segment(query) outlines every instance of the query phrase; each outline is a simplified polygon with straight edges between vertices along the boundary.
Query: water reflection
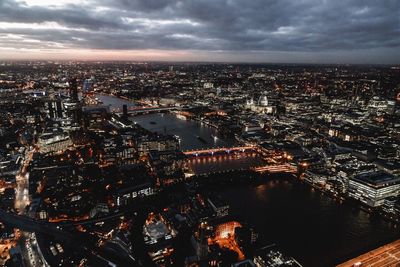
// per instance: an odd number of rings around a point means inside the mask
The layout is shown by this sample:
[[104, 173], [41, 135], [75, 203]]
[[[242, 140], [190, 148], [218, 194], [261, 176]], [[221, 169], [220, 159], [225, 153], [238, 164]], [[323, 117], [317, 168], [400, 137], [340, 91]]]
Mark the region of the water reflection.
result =
[[202, 127], [201, 123], [195, 121], [183, 120], [178, 118], [173, 114], [165, 113], [167, 114], [150, 114], [131, 117], [134, 122], [138, 123], [143, 127], [153, 132], [164, 133], [179, 136], [182, 150], [204, 149], [214, 147], [219, 147], [230, 146], [234, 144], [234, 140], [227, 140], [213, 137], [218, 135], [215, 129], [208, 127]]
[[[303, 184], [286, 180], [266, 180], [264, 184], [252, 185], [228, 186], [216, 189], [230, 203], [232, 213], [237, 215], [252, 225], [259, 232], [261, 245], [276, 243], [288, 253], [296, 258], [305, 266], [331, 266], [358, 255], [394, 240], [400, 238], [400, 234], [396, 225], [386, 221], [379, 217], [373, 216], [353, 205], [346, 203], [341, 203]], [[186, 150], [199, 149], [220, 146], [229, 146], [233, 144], [233, 140], [225, 140], [212, 138], [216, 134], [215, 130], [196, 122], [181, 120], [170, 114], [151, 114], [132, 118], [148, 130], [177, 135], [181, 138], [181, 149]], [[194, 159], [192, 164], [202, 165], [221, 164], [225, 159], [216, 157], [208, 160], [201, 158]], [[122, 106], [122, 102], [117, 101], [114, 105]], [[201, 142], [198, 136], [205, 141]]]
[[277, 243], [286, 251], [297, 258], [305, 266], [333, 266], [333, 265], [399, 238], [400, 234], [394, 224], [386, 221], [381, 218], [370, 214], [349, 203], [341, 204], [318, 191], [313, 192], [307, 185], [287, 180], [272, 180], [260, 185], [232, 186], [223, 190], [221, 194], [230, 204], [233, 212], [255, 227], [259, 233], [261, 244]]

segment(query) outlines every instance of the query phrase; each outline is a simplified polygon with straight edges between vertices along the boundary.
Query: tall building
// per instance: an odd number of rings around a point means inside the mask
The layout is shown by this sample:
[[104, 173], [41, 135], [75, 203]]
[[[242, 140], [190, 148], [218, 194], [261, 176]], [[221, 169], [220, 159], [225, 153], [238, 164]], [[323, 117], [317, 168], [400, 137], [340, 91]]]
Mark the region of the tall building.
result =
[[67, 116], [71, 119], [72, 123], [72, 125], [77, 126], [81, 124], [82, 122], [82, 106], [78, 96], [77, 82], [76, 78], [74, 78], [69, 81], [69, 98], [65, 103], [64, 101], [64, 106], [67, 112]]
[[75, 102], [79, 101], [78, 97], [77, 80], [76, 78], [72, 78], [69, 82], [69, 96], [71, 100]]
[[393, 197], [398, 197], [400, 190], [400, 177], [395, 176], [381, 171], [375, 171], [363, 173], [356, 175], [349, 180], [349, 185], [348, 192], [349, 196], [360, 201], [365, 204], [371, 207], [376, 207], [380, 206], [384, 204], [386, 198]]
[[45, 107], [44, 105], [45, 113], [46, 111], [48, 117], [52, 119], [61, 118], [63, 118], [64, 114], [64, 108], [62, 104], [62, 99], [58, 96], [55, 97], [57, 98], [49, 98], [49, 99], [45, 101]]
[[209, 248], [208, 249], [207, 233], [206, 235], [207, 227], [207, 222], [202, 222], [199, 227], [199, 236], [198, 245], [196, 253], [197, 253], [199, 260], [206, 260], [208, 256], [208, 252]]
[[93, 79], [91, 78], [89, 79], [84, 79], [82, 87], [82, 91], [83, 95], [91, 94], [93, 89]]
[[128, 109], [126, 104], [124, 104], [123, 107], [123, 114], [122, 118], [125, 120], [129, 119], [128, 118]]

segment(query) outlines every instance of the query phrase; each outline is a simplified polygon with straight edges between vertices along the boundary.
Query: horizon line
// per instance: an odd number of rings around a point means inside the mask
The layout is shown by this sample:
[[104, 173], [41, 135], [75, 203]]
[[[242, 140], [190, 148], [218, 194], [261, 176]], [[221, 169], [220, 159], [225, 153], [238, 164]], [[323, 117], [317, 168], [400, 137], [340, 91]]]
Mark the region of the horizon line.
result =
[[109, 63], [113, 62], [118, 63], [118, 62], [125, 63], [169, 63], [192, 64], [228, 64], [241, 65], [239, 64], [248, 65], [312, 65], [323, 65], [327, 66], [331, 65], [342, 66], [396, 66], [400, 65], [400, 61], [399, 63], [347, 63], [319, 62], [321, 63], [313, 62], [272, 62], [264, 61], [266, 62], [256, 61], [215, 61], [197, 60], [199, 61], [191, 60], [155, 60], [147, 59], [149, 60], [111, 59], [71, 59], [6, 59], [0, 58], [0, 63], [9, 62], [73, 62], [78, 62], [83, 63], [87, 62], [94, 63], [101, 63], [105, 62]]

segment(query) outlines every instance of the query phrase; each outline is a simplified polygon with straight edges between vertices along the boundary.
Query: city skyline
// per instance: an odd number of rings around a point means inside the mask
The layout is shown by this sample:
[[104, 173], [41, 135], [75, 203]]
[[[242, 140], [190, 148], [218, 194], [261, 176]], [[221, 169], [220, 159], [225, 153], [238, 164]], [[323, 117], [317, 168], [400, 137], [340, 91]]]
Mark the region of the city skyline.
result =
[[215, 3], [214, 1], [151, 1], [67, 0], [59, 1], [17, 0], [5, 0], [0, 2], [0, 60], [127, 60], [227, 62], [296, 63], [393, 64], [400, 63], [400, 42], [399, 1], [394, 1], [287, 1], [227, 1]]
[[14, 61], [0, 64], [0, 265], [8, 267], [32, 266], [135, 266], [139, 267], [194, 266], [287, 266], [390, 267], [398, 265], [400, 248], [400, 94], [400, 68], [396, 66], [379, 66], [263, 64], [236, 64], [149, 62]]
[[392, 267], [400, 265], [400, 0], [39, 0], [0, 0], [0, 266], [147, 267], [327, 267]]

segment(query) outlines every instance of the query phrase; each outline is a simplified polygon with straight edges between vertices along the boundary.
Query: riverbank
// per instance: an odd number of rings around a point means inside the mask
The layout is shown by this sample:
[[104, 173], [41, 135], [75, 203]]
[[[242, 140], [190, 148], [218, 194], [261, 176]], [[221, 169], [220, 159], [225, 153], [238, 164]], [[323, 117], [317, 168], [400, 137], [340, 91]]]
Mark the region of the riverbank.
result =
[[[179, 119], [174, 113], [164, 113], [162, 114], [156, 113], [149, 114], [129, 117], [131, 120], [150, 131], [172, 135], [179, 137], [180, 141], [180, 147], [182, 151], [201, 149], [206, 149], [214, 147], [229, 147], [237, 143], [232, 139], [214, 138], [213, 136], [217, 135], [216, 129], [207, 126], [196, 121]], [[202, 141], [197, 137], [201, 137], [203, 141]]]
[[350, 202], [354, 205], [355, 205], [364, 211], [365, 211], [373, 215], [375, 215], [379, 216], [385, 220], [397, 224], [400, 222], [399, 218], [390, 213], [386, 212], [380, 207], [371, 208], [371, 207], [360, 201], [355, 199], [350, 198], [346, 193], [342, 193], [336, 192], [332, 190], [329, 190], [320, 186], [317, 184], [313, 183], [306, 179], [299, 179], [308, 185], [316, 190], [320, 191], [321, 193], [326, 194], [330, 197], [337, 200]]
[[291, 177], [281, 178], [264, 177], [264, 179], [257, 179], [249, 183], [237, 183], [233, 184], [219, 183], [219, 187], [215, 191], [221, 195], [229, 204], [233, 215], [237, 215], [250, 225], [252, 225], [259, 234], [259, 246], [272, 243], [277, 243], [288, 254], [299, 260], [304, 266], [332, 266], [373, 248], [392, 241], [400, 236], [395, 225], [369, 213], [364, 211], [358, 206], [346, 201], [342, 202], [334, 199]]
[[[295, 179], [287, 179], [263, 177], [249, 181], [247, 173], [230, 172], [222, 179], [220, 174], [206, 178], [210, 184], [207, 190], [214, 190], [226, 200], [230, 206], [230, 212], [238, 216], [250, 225], [254, 227], [259, 234], [259, 243], [263, 245], [277, 243], [287, 254], [292, 256], [305, 266], [332, 266], [399, 238], [400, 234], [396, 225], [361, 209], [359, 205], [354, 205], [346, 200], [342, 203], [310, 186]], [[181, 138], [181, 150], [192, 150], [214, 146], [229, 146], [221, 137], [216, 144], [211, 136], [217, 130], [197, 122], [179, 119], [173, 114], [149, 114], [131, 118], [149, 130], [177, 135]], [[199, 142], [196, 136], [202, 136], [208, 143]], [[150, 124], [150, 120], [156, 122], [156, 124]], [[233, 182], [239, 179], [243, 182]], [[200, 177], [203, 182], [205, 177]]]

